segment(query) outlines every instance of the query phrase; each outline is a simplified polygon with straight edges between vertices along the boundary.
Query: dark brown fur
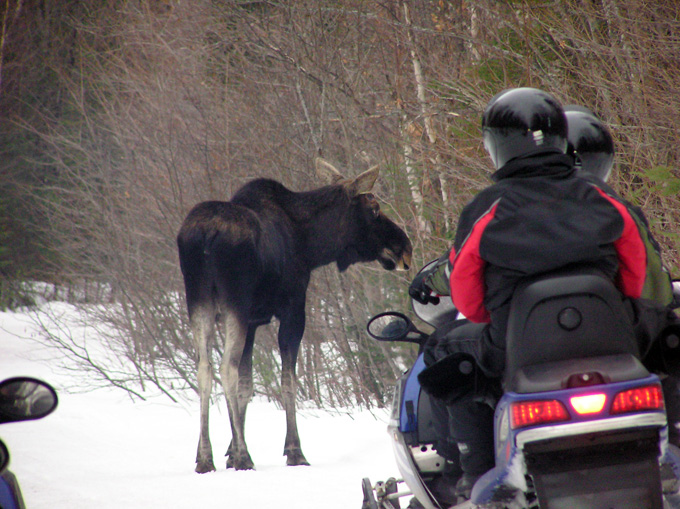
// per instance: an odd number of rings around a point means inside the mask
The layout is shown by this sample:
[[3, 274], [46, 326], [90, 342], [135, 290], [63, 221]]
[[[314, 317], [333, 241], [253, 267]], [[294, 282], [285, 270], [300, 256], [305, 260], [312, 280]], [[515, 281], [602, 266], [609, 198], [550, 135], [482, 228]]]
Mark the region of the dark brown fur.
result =
[[308, 465], [301, 450], [295, 415], [295, 364], [305, 325], [305, 296], [311, 272], [315, 268], [334, 262], [341, 271], [356, 262], [379, 261], [388, 271], [395, 268], [408, 269], [412, 248], [406, 233], [380, 212], [377, 201], [369, 192], [377, 176], [377, 167], [352, 180], [344, 179], [328, 162], [318, 159], [317, 170], [335, 183], [309, 192], [292, 192], [274, 180], [258, 179], [247, 184], [235, 194], [230, 202], [209, 201], [198, 204], [188, 214], [177, 236], [180, 264], [184, 279], [189, 317], [199, 359], [198, 376], [201, 413], [201, 424], [196, 471], [202, 473], [215, 470], [208, 430], [208, 409], [212, 383], [213, 370], [210, 360], [211, 345], [215, 339], [215, 324], [221, 327], [225, 341], [219, 372], [227, 401], [232, 431], [232, 441], [228, 451], [227, 468], [252, 469], [253, 465], [244, 438], [244, 423], [247, 404], [253, 396], [252, 367], [253, 343], [257, 327], [276, 317], [279, 321], [278, 341], [282, 362], [282, 397], [286, 413], [287, 431], [284, 448], [288, 465]]

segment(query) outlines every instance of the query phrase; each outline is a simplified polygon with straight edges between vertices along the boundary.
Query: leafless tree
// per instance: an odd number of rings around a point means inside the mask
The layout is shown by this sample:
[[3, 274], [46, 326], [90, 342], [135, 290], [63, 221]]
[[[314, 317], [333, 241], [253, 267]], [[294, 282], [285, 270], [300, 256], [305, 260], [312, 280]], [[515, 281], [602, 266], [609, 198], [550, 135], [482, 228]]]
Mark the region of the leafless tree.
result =
[[[676, 1], [606, 0], [549, 2], [480, 0], [444, 2], [332, 0], [264, 1], [200, 0], [191, 3], [156, 0], [97, 2], [11, 0], [2, 6], [1, 90], [0, 224], [15, 250], [0, 251], [0, 269], [36, 259], [33, 276], [71, 287], [92, 321], [108, 325], [119, 339], [121, 352], [137, 366], [137, 373], [120, 385], [132, 388], [142, 379], [168, 390], [191, 386], [194, 357], [185, 321], [174, 239], [183, 217], [193, 204], [208, 199], [226, 199], [247, 180], [263, 176], [276, 178], [295, 191], [314, 188], [312, 160], [319, 154], [357, 171], [377, 162], [385, 163], [376, 195], [391, 216], [401, 218], [414, 243], [414, 263], [429, 261], [448, 249], [461, 207], [489, 181], [491, 169], [480, 140], [480, 115], [489, 99], [504, 87], [533, 86], [550, 90], [564, 102], [589, 106], [612, 127], [617, 147], [617, 168], [610, 183], [644, 210], [675, 277], [679, 260], [680, 183], [677, 123], [680, 117], [678, 23], [680, 7]], [[362, 329], [368, 316], [392, 306], [407, 309], [407, 279], [369, 268], [352, 268], [342, 276], [330, 268], [314, 276], [309, 291], [309, 322], [298, 365], [301, 396], [322, 405], [383, 404], [386, 388], [415, 355], [413, 348], [371, 343]], [[270, 332], [255, 353], [258, 392], [275, 398], [278, 363], [271, 354], [276, 340]], [[90, 305], [104, 296], [113, 303], [104, 308]]]

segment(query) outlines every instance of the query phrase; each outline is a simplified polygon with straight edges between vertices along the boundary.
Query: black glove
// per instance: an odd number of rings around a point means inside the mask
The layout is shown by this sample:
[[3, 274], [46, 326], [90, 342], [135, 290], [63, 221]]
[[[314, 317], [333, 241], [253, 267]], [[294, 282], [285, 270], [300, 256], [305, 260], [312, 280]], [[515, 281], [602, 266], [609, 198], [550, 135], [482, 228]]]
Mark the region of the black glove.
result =
[[416, 276], [409, 287], [408, 294], [414, 299], [423, 304], [434, 303], [438, 303], [440, 298], [432, 294], [432, 289], [427, 284], [427, 278], [431, 275], [431, 271], [423, 271]]
[[418, 376], [418, 380], [423, 390], [433, 397], [443, 400], [447, 403], [451, 403], [460, 397], [474, 390], [477, 373], [479, 369], [473, 356], [466, 353], [455, 353], [444, 358], [422, 371]]
[[656, 343], [651, 349], [656, 355], [647, 355], [643, 361], [646, 367], [649, 362], [659, 364], [661, 364], [661, 369], [655, 372], [661, 371], [675, 377], [680, 376], [680, 321], [677, 321], [667, 326], [654, 343]]

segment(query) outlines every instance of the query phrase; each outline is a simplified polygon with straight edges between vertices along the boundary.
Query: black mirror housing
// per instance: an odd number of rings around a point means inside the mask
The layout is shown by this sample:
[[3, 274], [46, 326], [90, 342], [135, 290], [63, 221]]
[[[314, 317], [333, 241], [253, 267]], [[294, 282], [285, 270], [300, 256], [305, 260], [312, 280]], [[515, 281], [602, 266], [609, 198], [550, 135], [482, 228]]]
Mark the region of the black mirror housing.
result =
[[367, 323], [367, 331], [370, 336], [378, 341], [393, 342], [405, 342], [419, 344], [426, 336], [417, 329], [406, 315], [398, 312], [388, 311], [375, 316]]
[[48, 384], [37, 379], [28, 377], [9, 378], [0, 384], [0, 423], [14, 422], [38, 419], [42, 418], [53, 412], [58, 403], [57, 395], [54, 389]]

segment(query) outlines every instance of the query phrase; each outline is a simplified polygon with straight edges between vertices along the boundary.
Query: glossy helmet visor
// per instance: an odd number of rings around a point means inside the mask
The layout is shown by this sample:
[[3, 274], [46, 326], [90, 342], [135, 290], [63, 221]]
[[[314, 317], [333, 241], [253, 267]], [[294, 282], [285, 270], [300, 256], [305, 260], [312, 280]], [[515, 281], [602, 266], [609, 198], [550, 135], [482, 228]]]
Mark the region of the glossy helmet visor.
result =
[[501, 92], [490, 101], [482, 117], [482, 129], [485, 148], [489, 154], [496, 168], [499, 169], [514, 158], [547, 151], [558, 151], [565, 153], [567, 146], [567, 121], [561, 104], [550, 94], [534, 88], [517, 88]]
[[568, 126], [568, 144], [567, 153], [575, 158], [575, 166], [578, 170], [595, 175], [606, 182], [610, 175], [612, 169], [614, 156], [614, 148], [613, 139], [607, 127], [590, 111], [585, 108], [574, 106], [566, 106], [565, 110]]

